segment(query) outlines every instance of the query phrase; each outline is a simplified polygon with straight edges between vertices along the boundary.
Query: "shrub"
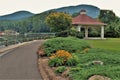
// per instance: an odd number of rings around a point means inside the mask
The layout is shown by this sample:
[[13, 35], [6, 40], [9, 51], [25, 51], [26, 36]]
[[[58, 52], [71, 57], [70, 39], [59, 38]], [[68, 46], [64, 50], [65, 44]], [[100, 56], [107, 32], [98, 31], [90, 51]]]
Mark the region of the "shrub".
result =
[[73, 72], [77, 72], [81, 70], [81, 68], [79, 67], [74, 67], [76, 68], [71, 68], [70, 71]]
[[58, 32], [54, 35], [57, 37], [68, 37], [69, 35], [68, 31], [60, 31], [62, 32]]
[[[88, 54], [81, 54], [75, 53], [73, 54], [79, 57], [80, 57], [79, 62], [76, 67], [75, 65], [74, 68], [80, 68], [78, 67], [82, 68], [81, 70], [77, 69], [79, 70], [70, 70], [70, 74], [69, 74], [73, 80], [88, 80], [89, 77], [93, 75], [97, 75], [95, 74], [99, 75], [106, 76], [110, 78], [112, 79], [110, 80], [119, 80], [120, 78], [120, 76], [117, 74], [120, 74], [120, 69], [119, 65], [120, 65], [119, 51], [117, 52], [118, 51], [107, 50], [92, 48], [94, 49], [89, 49], [87, 53]], [[103, 64], [102, 66], [93, 64], [94, 61], [100, 61], [104, 62], [104, 66]]]
[[56, 53], [56, 57], [63, 58], [64, 61], [66, 61], [73, 56], [67, 51], [63, 50], [58, 50]]
[[89, 48], [85, 48], [84, 50], [80, 52], [82, 54], [87, 53], [89, 50]]
[[63, 59], [58, 57], [54, 57], [56, 58], [53, 58], [48, 61], [48, 65], [52, 67], [57, 66], [62, 66], [63, 64]]
[[89, 33], [89, 36], [92, 37], [99, 37], [100, 35], [100, 30], [99, 30], [96, 28], [97, 29], [93, 28], [95, 29], [91, 29]]
[[74, 56], [73, 56], [67, 60], [66, 63], [67, 66], [74, 66], [78, 64], [78, 58]]
[[60, 37], [56, 38], [55, 38], [47, 40], [44, 44], [43, 44], [45, 49], [45, 53], [49, 56], [53, 53], [54, 53], [58, 50], [65, 50], [71, 53], [74, 53], [79, 50], [81, 51], [85, 49], [86, 48], [90, 48], [90, 45], [86, 42], [83, 40], [77, 38], [69, 37], [66, 38]]
[[84, 37], [84, 33], [82, 32], [77, 31], [73, 30], [67, 30], [59, 32], [58, 32], [54, 35], [57, 37], [66, 37], [71, 36], [82, 39]]
[[51, 66], [59, 66], [64, 65], [71, 66], [75, 66], [77, 63], [78, 62], [77, 57], [73, 56], [71, 56], [73, 55], [68, 52], [64, 50], [58, 50], [54, 55], [53, 53], [50, 57], [49, 64]]
[[66, 67], [65, 66], [61, 66], [55, 69], [55, 73], [63, 73], [66, 69]]
[[82, 39], [84, 37], [84, 33], [82, 32], [76, 32], [76, 37]]

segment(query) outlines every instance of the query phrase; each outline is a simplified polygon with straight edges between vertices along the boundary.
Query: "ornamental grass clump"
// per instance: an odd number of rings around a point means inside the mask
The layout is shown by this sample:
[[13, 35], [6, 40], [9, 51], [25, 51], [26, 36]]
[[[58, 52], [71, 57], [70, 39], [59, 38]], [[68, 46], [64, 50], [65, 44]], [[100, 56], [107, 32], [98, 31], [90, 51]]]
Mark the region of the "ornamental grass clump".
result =
[[60, 74], [58, 73], [63, 73], [66, 69], [66, 67], [65, 66], [61, 66], [55, 69], [55, 73]]
[[58, 50], [56, 53], [51, 55], [50, 58], [49, 63], [48, 61], [49, 66], [58, 66], [65, 65], [70, 66], [74, 66], [77, 61], [73, 55], [72, 57], [72, 54], [67, 51], [63, 50]]

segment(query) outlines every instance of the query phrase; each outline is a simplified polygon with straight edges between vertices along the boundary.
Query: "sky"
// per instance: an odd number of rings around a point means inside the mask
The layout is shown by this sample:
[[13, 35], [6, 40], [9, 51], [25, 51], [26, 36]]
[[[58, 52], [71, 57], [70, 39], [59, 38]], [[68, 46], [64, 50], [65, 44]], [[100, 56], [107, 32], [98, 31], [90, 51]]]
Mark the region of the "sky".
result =
[[39, 13], [43, 12], [47, 10], [58, 8], [68, 6], [73, 6], [83, 4], [87, 4], [96, 6], [100, 8], [101, 9], [107, 9], [112, 10], [114, 11], [116, 15], [120, 17], [120, 0], [0, 0], [0, 16], [3, 15], [9, 14], [17, 11], [24, 10], [29, 11], [33, 13]]

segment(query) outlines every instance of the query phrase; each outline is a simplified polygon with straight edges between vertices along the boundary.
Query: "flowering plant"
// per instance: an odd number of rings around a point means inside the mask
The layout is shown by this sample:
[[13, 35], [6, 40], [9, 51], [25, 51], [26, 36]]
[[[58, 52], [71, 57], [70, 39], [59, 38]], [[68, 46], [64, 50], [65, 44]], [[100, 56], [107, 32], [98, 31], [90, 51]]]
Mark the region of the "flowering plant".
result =
[[58, 51], [50, 56], [49, 65], [52, 66], [57, 66], [66, 65], [70, 66], [74, 65], [75, 62], [76, 64], [76, 59], [75, 59], [73, 55], [72, 57], [72, 54], [67, 51], [63, 50], [58, 50]]
[[61, 58], [65, 61], [66, 61], [70, 58], [72, 57], [71, 53], [67, 52], [69, 51], [62, 50], [58, 50], [54, 55], [53, 53], [51, 57], [50, 55], [50, 59], [57, 57]]

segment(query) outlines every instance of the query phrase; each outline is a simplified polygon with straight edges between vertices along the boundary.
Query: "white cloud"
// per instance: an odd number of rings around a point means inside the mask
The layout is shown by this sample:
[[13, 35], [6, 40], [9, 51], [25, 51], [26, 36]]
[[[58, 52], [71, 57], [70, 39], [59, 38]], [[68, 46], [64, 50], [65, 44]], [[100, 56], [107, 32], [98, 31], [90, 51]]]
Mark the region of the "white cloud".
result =
[[38, 0], [4, 0], [0, 1], [0, 15], [6, 14], [21, 10], [26, 10], [30, 11], [34, 13], [38, 13], [51, 9], [62, 7], [66, 6], [70, 6], [82, 4], [87, 4], [94, 5], [102, 9], [108, 9], [113, 10], [119, 17], [120, 15], [120, 7], [119, 9], [120, 5], [119, 6], [120, 1], [119, 0], [113, 1], [115, 0], [40, 0], [42, 1]]

